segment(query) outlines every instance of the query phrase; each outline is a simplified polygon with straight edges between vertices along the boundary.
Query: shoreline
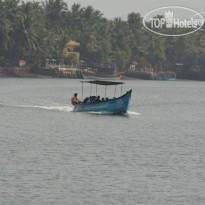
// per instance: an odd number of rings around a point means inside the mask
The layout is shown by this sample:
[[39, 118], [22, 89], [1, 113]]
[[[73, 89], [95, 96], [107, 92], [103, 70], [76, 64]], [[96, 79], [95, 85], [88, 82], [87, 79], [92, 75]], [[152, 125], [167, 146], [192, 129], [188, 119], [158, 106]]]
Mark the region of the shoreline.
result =
[[38, 78], [44, 78], [49, 79], [54, 77], [50, 76], [47, 76], [35, 74], [31, 74], [23, 76], [8, 75], [0, 75], [0, 78], [29, 78], [33, 79]]
[[[3, 78], [22, 78], [39, 79], [44, 79], [59, 78], [63, 78], [61, 77], [54, 76], [48, 75], [44, 75], [32, 73], [30, 71], [30, 67], [12, 67], [6, 68], [0, 67], [0, 79]], [[155, 81], [159, 81], [161, 80], [146, 79], [131, 77], [127, 77], [129, 76], [122, 75], [121, 80], [140, 80]], [[203, 80], [189, 79], [177, 78], [176, 81], [202, 81], [203, 83]], [[74, 78], [66, 77], [69, 79], [81, 79], [79, 78]], [[164, 81], [163, 79], [162, 81]]]
[[31, 73], [30, 71], [30, 67], [0, 67], [0, 78], [52, 78], [52, 76], [48, 76], [39, 74]]
[[[40, 75], [36, 74], [32, 74], [30, 75], [24, 76], [20, 76], [4, 75], [0, 75], [0, 79], [4, 79], [8, 78], [9, 79], [13, 78], [26, 79], [71, 79], [82, 80], [84, 79], [76, 78], [64, 78], [48, 76]], [[132, 78], [124, 76], [123, 76], [121, 80], [126, 80], [130, 81], [128, 80], [139, 81], [156, 81], [160, 82], [160, 81], [162, 82], [166, 80], [148, 80], [136, 78]], [[175, 82], [189, 81], [200, 82], [204, 82], [200, 80], [184, 79], [176, 79]], [[170, 81], [173, 82], [175, 81]], [[85, 78], [84, 80], [86, 80]]]

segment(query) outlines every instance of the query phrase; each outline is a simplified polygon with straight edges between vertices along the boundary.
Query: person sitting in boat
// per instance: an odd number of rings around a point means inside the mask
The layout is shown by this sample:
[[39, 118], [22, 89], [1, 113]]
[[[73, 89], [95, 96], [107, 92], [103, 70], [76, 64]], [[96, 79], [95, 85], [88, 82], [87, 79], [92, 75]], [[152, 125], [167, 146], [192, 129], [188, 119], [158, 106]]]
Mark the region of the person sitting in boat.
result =
[[101, 101], [104, 102], [105, 102], [104, 96]]
[[93, 103], [93, 96], [89, 96], [91, 97], [88, 97], [88, 99], [86, 103]]
[[86, 97], [83, 102], [83, 103], [87, 103], [89, 99], [90, 98]]
[[90, 103], [91, 101], [91, 97], [88, 97], [88, 99], [86, 103]]
[[91, 102], [94, 103], [95, 103], [96, 99], [96, 96], [92, 96], [91, 98]]
[[100, 97], [99, 95], [95, 101], [97, 103], [101, 102]]
[[75, 105], [80, 103], [82, 102], [78, 99], [77, 95], [79, 94], [75, 93], [71, 100], [72, 105]]

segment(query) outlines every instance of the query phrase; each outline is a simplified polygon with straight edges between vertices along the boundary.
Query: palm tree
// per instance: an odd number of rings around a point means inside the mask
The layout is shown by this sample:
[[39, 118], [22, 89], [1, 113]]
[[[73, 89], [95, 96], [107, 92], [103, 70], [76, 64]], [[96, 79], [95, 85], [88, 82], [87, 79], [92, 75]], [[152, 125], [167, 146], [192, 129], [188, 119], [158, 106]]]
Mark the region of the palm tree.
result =
[[47, 24], [48, 28], [52, 29], [53, 27], [55, 30], [56, 26], [59, 30], [60, 26], [64, 23], [64, 18], [66, 14], [68, 11], [67, 4], [62, 0], [46, 0], [45, 4], [44, 2], [42, 3], [45, 10], [47, 20]]

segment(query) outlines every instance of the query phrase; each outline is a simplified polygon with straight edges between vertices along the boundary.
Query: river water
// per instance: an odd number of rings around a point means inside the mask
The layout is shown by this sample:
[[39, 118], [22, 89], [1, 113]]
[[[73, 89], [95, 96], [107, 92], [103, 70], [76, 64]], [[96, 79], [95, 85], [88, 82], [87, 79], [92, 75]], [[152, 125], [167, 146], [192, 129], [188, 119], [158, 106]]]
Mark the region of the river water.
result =
[[[64, 79], [30, 79], [6, 78], [0, 80], [0, 205], [11, 205], [33, 204], [74, 205], [78, 204], [89, 205], [106, 205], [110, 204], [123, 205], [147, 204], [156, 205], [201, 205], [205, 204], [205, 82], [183, 81], [168, 82], [162, 81], [127, 81], [123, 88], [123, 92], [133, 89], [129, 113], [125, 116], [111, 115], [103, 115], [99, 113], [73, 113], [70, 99], [74, 92], [78, 92], [81, 99], [81, 85], [78, 80]], [[87, 84], [84, 88], [84, 97], [90, 92], [90, 88]], [[104, 95], [104, 88], [98, 87], [98, 95]], [[109, 86], [108, 95], [113, 96], [114, 88]], [[117, 90], [117, 95], [120, 95], [120, 86]]]

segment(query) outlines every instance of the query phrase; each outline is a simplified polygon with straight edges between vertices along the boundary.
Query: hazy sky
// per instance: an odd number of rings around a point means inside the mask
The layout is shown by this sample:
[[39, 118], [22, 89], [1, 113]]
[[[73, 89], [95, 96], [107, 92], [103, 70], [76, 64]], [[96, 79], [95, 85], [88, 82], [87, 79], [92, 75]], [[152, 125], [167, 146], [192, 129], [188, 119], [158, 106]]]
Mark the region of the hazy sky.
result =
[[107, 18], [121, 17], [124, 19], [126, 19], [128, 13], [133, 12], [137, 12], [141, 13], [142, 16], [153, 9], [154, 9], [165, 6], [176, 6], [174, 5], [180, 6], [187, 7], [195, 10], [199, 12], [205, 11], [205, 0], [154, 0], [63, 0], [67, 2], [69, 8], [74, 3], [79, 3], [83, 6], [91, 5], [92, 6], [96, 9], [100, 10]]

